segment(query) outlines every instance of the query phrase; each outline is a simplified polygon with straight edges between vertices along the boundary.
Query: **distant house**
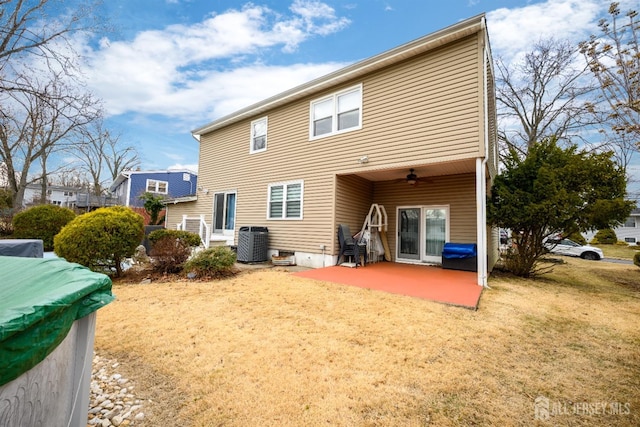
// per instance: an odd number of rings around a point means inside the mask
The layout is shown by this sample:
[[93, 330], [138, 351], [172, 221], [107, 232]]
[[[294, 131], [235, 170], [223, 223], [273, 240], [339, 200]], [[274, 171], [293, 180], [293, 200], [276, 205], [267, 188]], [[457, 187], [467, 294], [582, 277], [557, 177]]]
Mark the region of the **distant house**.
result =
[[191, 132], [200, 144], [200, 178], [197, 196], [167, 204], [167, 226], [186, 229], [199, 220], [204, 244], [238, 245], [242, 226], [268, 226], [268, 248], [271, 253], [294, 252], [297, 264], [313, 267], [335, 264], [339, 256], [338, 225], [345, 224], [354, 232], [360, 231], [373, 206], [384, 206], [389, 218], [385, 222], [390, 257], [393, 262], [440, 264], [444, 242], [477, 244], [478, 284], [486, 284], [487, 276], [498, 256], [498, 231], [487, 226], [485, 205], [488, 191], [497, 172], [497, 146], [495, 92], [492, 59], [484, 15], [479, 15], [352, 65], [220, 118]]
[[190, 195], [195, 194], [197, 186], [197, 176], [194, 172], [187, 170], [170, 170], [168, 171], [126, 171], [121, 173], [112, 184], [109, 189], [114, 195], [120, 205], [142, 208], [144, 204], [140, 196], [147, 192], [169, 199], [184, 197]]
[[47, 204], [51, 204], [63, 207], [71, 208], [75, 208], [78, 195], [82, 190], [81, 188], [53, 185], [48, 185], [46, 191], [46, 199], [41, 201], [41, 192], [42, 188], [41, 184], [28, 184], [25, 189], [23, 201], [23, 208], [34, 205]]
[[23, 208], [35, 205], [46, 204], [51, 204], [72, 209], [91, 210], [101, 207], [117, 205], [115, 198], [107, 195], [96, 196], [92, 194], [85, 188], [55, 185], [48, 185], [46, 191], [46, 196], [45, 200], [41, 200], [41, 184], [29, 184], [25, 189], [23, 204]]
[[[625, 223], [618, 227], [613, 229], [615, 232], [618, 240], [634, 245], [635, 244], [640, 244], [640, 208], [638, 208], [633, 210], [625, 222]], [[585, 238], [589, 241], [594, 238], [596, 231], [593, 232], [585, 233]]]

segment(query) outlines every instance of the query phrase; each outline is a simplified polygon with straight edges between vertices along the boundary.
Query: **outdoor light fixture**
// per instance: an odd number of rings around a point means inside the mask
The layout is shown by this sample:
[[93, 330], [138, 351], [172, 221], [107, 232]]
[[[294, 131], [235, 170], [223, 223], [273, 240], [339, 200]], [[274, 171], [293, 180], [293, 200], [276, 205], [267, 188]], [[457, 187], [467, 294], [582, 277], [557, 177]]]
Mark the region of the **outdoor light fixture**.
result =
[[369, 162], [368, 156], [365, 155], [365, 156], [360, 157], [358, 160], [358, 161], [360, 164], [364, 164]]

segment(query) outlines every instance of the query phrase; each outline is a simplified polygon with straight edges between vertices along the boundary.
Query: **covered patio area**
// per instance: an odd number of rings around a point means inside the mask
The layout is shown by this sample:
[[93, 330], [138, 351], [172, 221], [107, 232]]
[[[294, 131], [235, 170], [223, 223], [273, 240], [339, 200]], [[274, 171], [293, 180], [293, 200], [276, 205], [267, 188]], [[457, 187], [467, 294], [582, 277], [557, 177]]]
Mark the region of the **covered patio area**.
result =
[[441, 267], [387, 262], [380, 262], [366, 265], [366, 267], [352, 268], [336, 266], [315, 269], [294, 273], [296, 276], [337, 283], [410, 296], [463, 307], [476, 310], [483, 288], [477, 284], [477, 273], [473, 272], [443, 269]]

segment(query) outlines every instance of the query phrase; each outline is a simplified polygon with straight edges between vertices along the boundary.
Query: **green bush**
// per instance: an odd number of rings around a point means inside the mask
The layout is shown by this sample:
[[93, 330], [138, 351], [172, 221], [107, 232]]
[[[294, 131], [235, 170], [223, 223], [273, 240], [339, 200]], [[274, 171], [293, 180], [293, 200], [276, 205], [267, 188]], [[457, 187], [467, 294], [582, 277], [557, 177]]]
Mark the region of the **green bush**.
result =
[[0, 208], [0, 236], [13, 236], [13, 218], [14, 214], [13, 209], [7, 208]]
[[169, 235], [167, 235], [154, 242], [150, 252], [152, 267], [157, 271], [161, 273], [177, 273], [182, 271], [184, 264], [190, 256], [192, 251], [191, 247], [185, 239], [176, 239]]
[[595, 234], [594, 239], [591, 243], [606, 244], [614, 244], [618, 241], [617, 237], [615, 233], [612, 229], [602, 229]]
[[639, 267], [640, 267], [640, 252], [637, 252], [634, 256], [633, 260], [635, 265]]
[[233, 272], [233, 267], [237, 258], [236, 253], [226, 246], [215, 246], [198, 253], [186, 263], [184, 268], [186, 272], [193, 273], [200, 278], [214, 278], [227, 276]]
[[162, 239], [166, 237], [170, 237], [174, 240], [181, 240], [186, 242], [190, 246], [196, 247], [200, 246], [201, 242], [201, 238], [198, 234], [186, 231], [180, 230], [160, 229], [152, 232], [147, 236], [152, 245], [152, 246], [157, 242]]
[[57, 255], [64, 258], [68, 261], [81, 264], [95, 271], [113, 274], [117, 277], [122, 274], [122, 263], [126, 257], [131, 257], [142, 240], [144, 235], [143, 217], [126, 207], [117, 206], [113, 207], [101, 208], [89, 213], [78, 216], [64, 227], [54, 239], [54, 250]]
[[582, 236], [582, 234], [578, 232], [575, 232], [568, 235], [567, 238], [581, 245], [586, 245], [587, 243], [586, 239]]
[[13, 236], [17, 238], [34, 239], [41, 239], [43, 242], [44, 250], [49, 251], [53, 250], [54, 244], [54, 238], [66, 224], [73, 220], [76, 216], [72, 210], [53, 205], [38, 205], [16, 214], [13, 218]]

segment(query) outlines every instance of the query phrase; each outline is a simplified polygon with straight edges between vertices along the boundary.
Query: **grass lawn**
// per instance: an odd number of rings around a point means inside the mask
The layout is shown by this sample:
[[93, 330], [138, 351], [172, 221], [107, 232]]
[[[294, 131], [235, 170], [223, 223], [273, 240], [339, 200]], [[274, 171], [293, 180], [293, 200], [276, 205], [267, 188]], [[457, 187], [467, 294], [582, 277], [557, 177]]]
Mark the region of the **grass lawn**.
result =
[[[136, 394], [145, 401], [146, 425], [217, 426], [424, 426], [515, 425], [640, 426], [640, 267], [569, 258], [552, 273], [536, 281], [493, 275], [483, 294], [478, 312], [413, 298], [295, 277], [281, 268], [246, 272], [222, 281], [138, 284], [114, 283], [117, 300], [98, 311], [96, 350], [101, 355], [118, 359], [125, 375], [136, 383]], [[548, 398], [550, 417], [547, 421], [535, 420], [535, 399]]]
[[598, 244], [596, 245], [591, 245], [599, 248], [603, 250], [605, 257], [610, 258], [628, 259], [632, 260], [635, 254], [640, 250], [640, 246], [636, 245], [626, 245]]

